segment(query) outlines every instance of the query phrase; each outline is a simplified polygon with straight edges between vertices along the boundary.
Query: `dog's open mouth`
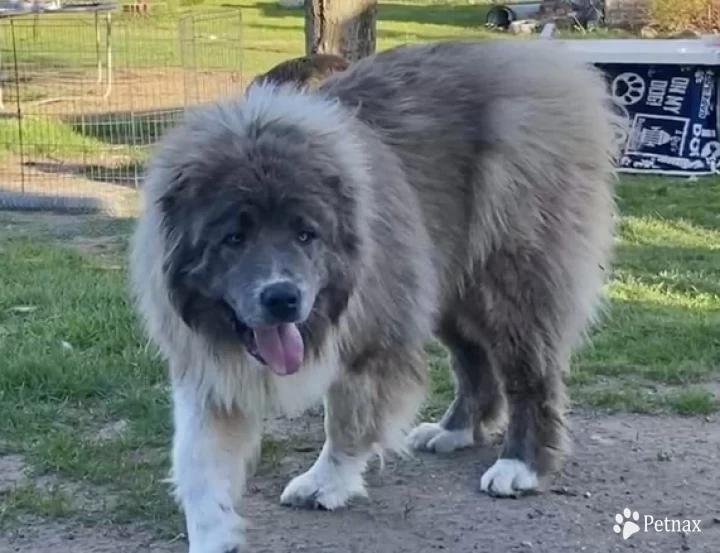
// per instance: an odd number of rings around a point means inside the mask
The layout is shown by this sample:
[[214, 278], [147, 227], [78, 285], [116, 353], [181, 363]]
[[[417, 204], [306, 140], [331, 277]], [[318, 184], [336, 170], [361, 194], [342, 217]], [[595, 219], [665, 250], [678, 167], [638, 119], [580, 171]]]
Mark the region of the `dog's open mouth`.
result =
[[255, 338], [254, 332], [249, 329], [246, 333], [245, 345], [248, 352], [251, 355], [256, 359], [262, 364], [267, 366], [267, 363], [263, 357], [260, 354], [257, 348], [257, 344]]
[[263, 365], [267, 366], [275, 373], [279, 375], [286, 375], [293, 374], [299, 370], [303, 362], [304, 356], [304, 345], [302, 337], [296, 324], [287, 323], [266, 327], [252, 329], [236, 320], [234, 325], [248, 352]]

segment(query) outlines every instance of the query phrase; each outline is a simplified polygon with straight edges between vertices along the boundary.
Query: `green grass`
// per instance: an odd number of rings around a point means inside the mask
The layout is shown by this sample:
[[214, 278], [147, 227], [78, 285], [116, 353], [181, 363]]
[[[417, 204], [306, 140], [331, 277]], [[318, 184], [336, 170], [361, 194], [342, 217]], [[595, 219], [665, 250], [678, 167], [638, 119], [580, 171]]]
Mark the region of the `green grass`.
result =
[[[132, 225], [128, 220], [30, 218], [0, 213], [0, 421], [0, 451], [21, 454], [36, 476], [59, 482], [58, 486], [40, 487], [27, 484], [0, 495], [0, 526], [25, 515], [44, 517], [63, 516], [116, 523], [142, 520], [169, 536], [182, 530], [180, 516], [161, 481], [167, 475], [170, 413], [163, 365], [150, 354], [128, 301], [125, 271], [116, 268], [124, 262], [125, 249], [101, 254], [81, 251], [68, 245], [74, 237], [119, 237], [122, 245]], [[622, 213], [607, 317], [593, 334], [592, 344], [577, 355], [569, 380], [575, 402], [593, 408], [649, 413], [665, 411], [687, 416], [711, 414], [718, 407], [713, 392], [720, 362], [720, 178], [710, 178], [691, 183], [679, 179], [623, 178], [618, 193]], [[490, 36], [482, 27], [486, 6], [395, 1], [381, 4], [377, 47], [382, 49], [401, 42], [463, 36]], [[303, 50], [301, 11], [279, 9], [270, 0], [243, 5], [243, 67], [249, 73], [260, 71]], [[53, 125], [55, 149], [47, 154], [64, 155], [110, 143], [148, 143], [158, 130], [150, 120], [123, 121], [110, 128], [104, 120], [45, 120], [32, 119], [25, 132], [48, 134], [44, 125]], [[161, 15], [133, 25], [140, 38], [133, 51], [118, 49], [118, 65], [133, 59], [150, 65], [159, 59], [178, 64], [180, 50], [170, 39], [177, 36], [176, 15]], [[426, 410], [429, 415], [440, 414], [452, 395], [445, 351], [433, 342], [426, 348], [432, 391]], [[52, 63], [64, 71], [81, 38], [67, 32], [55, 38], [41, 29], [34, 43], [53, 55], [28, 59], [32, 63]], [[294, 447], [290, 439], [266, 438], [264, 466], [275, 467]], [[17, 131], [12, 119], [0, 119], [0, 150], [15, 151]], [[127, 421], [125, 432], [98, 442], [98, 432], [118, 421]], [[154, 50], [148, 47], [150, 32], [162, 39]], [[130, 27], [129, 18], [120, 16], [118, 34]], [[22, 37], [23, 53], [29, 52], [31, 35]], [[231, 34], [230, 22], [219, 22]], [[86, 495], [106, 499], [87, 500]]]
[[609, 389], [590, 389], [582, 387], [575, 390], [575, 399], [581, 403], [589, 407], [613, 411], [627, 411], [633, 413], [649, 414], [664, 410], [669, 411], [682, 415], [708, 415], [714, 413], [717, 409], [717, 400], [711, 391], [698, 387], [684, 389], [677, 391], [659, 393], [651, 387], [636, 383], [624, 386], [617, 382], [612, 382]]
[[[167, 462], [165, 449], [169, 428], [168, 399], [161, 389], [165, 382], [163, 368], [144, 348], [145, 343], [128, 302], [123, 271], [108, 269], [103, 259], [85, 256], [67, 248], [40, 245], [31, 238], [8, 238], [0, 242], [4, 272], [0, 281], [0, 348], [4, 352], [0, 364], [0, 418], [3, 422], [2, 438], [8, 441], [13, 449], [22, 452], [37, 475], [54, 474], [87, 484], [107, 484], [119, 496], [117, 509], [107, 515], [110, 520], [125, 520], [143, 510], [143, 518], [171, 516], [172, 508], [160, 480], [166, 476]], [[120, 419], [129, 421], [129, 430], [120, 438], [98, 444], [94, 436], [103, 426]], [[10, 502], [20, 509], [34, 497], [22, 495]], [[157, 456], [146, 453], [155, 450], [162, 451]]]
[[[63, 155], [76, 156], [88, 151], [94, 151], [103, 147], [102, 143], [95, 139], [78, 132], [74, 127], [54, 117], [33, 116], [24, 118], [22, 128], [18, 124], [17, 119], [0, 119], [0, 155], [10, 153], [21, 154], [21, 143], [32, 145], [31, 154], [42, 156], [56, 156]], [[26, 151], [31, 149], [26, 146]]]
[[621, 380], [631, 377], [669, 385], [683, 385], [714, 377], [720, 364], [720, 337], [717, 332], [720, 321], [720, 182], [716, 179], [705, 179], [693, 184], [680, 180], [639, 178], [626, 180], [619, 190], [622, 218], [619, 224], [619, 237], [613, 280], [609, 288], [612, 305], [610, 316], [593, 337], [593, 344], [578, 357], [572, 377], [576, 383], [591, 383], [599, 377], [613, 377]]
[[0, 529], [4, 523], [15, 519], [19, 513], [31, 513], [42, 518], [59, 518], [68, 516], [71, 511], [69, 506], [71, 502], [66, 494], [56, 489], [50, 489], [42, 490], [31, 484], [27, 484], [12, 489], [2, 495], [2, 501], [0, 505]]

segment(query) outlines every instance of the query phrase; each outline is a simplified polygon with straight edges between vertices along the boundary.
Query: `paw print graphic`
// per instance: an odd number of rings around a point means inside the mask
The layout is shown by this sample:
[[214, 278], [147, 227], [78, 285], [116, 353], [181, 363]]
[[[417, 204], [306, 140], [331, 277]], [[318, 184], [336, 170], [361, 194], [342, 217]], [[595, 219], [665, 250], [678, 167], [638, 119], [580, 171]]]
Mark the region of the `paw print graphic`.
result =
[[631, 512], [629, 508], [625, 508], [622, 514], [618, 513], [615, 517], [616, 524], [613, 527], [614, 532], [618, 534], [622, 534], [623, 539], [626, 540], [631, 536], [641, 530], [637, 522], [639, 519], [639, 514], [637, 511]]

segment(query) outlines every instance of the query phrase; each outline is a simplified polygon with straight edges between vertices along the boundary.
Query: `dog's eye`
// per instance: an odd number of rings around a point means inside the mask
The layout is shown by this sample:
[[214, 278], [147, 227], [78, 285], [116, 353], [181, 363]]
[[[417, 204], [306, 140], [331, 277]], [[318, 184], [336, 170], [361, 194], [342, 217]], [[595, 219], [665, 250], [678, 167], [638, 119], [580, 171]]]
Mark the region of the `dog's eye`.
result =
[[316, 238], [316, 233], [313, 231], [309, 230], [305, 230], [300, 232], [299, 232], [297, 237], [298, 241], [302, 243], [306, 243], [310, 242]]
[[224, 243], [229, 245], [236, 246], [240, 244], [244, 241], [244, 235], [241, 233], [231, 233], [226, 236], [223, 240]]

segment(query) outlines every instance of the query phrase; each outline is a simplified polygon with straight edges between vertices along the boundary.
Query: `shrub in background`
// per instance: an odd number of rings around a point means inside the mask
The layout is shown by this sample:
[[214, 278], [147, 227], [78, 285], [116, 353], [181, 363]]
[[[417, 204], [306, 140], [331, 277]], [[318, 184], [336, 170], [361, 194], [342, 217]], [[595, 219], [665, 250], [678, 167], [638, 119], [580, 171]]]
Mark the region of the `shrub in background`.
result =
[[674, 32], [688, 30], [692, 30], [707, 33], [720, 30], [720, 0], [652, 0], [650, 8], [651, 25], [659, 30]]

